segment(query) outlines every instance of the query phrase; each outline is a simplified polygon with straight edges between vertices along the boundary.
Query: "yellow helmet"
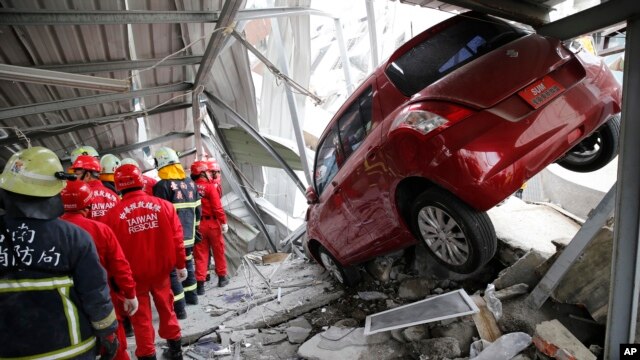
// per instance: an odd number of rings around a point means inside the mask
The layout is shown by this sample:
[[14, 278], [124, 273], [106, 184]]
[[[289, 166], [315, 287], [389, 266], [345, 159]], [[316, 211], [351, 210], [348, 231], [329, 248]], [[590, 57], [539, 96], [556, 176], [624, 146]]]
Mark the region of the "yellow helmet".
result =
[[131, 158], [123, 158], [120, 162], [121, 167], [123, 165], [129, 164], [134, 165], [139, 168], [140, 167], [138, 163], [135, 159]]
[[103, 174], [114, 174], [117, 167], [119, 167], [121, 164], [120, 160], [114, 155], [110, 154], [104, 154], [100, 160], [101, 172]]
[[177, 152], [172, 149], [168, 147], [162, 147], [156, 151], [155, 156], [156, 166], [158, 170], [166, 166], [173, 164], [181, 164]]
[[98, 158], [99, 156], [98, 152], [94, 148], [90, 146], [83, 145], [78, 147], [71, 152], [70, 157], [71, 163], [74, 163], [78, 156], [83, 155], [87, 155], [92, 156]]
[[64, 186], [64, 181], [55, 176], [57, 172], [63, 174], [63, 168], [56, 154], [50, 150], [46, 148], [38, 146], [22, 150], [14, 154], [9, 160], [5, 166], [4, 170], [0, 176], [0, 188], [15, 193], [37, 197], [51, 197], [60, 193]]

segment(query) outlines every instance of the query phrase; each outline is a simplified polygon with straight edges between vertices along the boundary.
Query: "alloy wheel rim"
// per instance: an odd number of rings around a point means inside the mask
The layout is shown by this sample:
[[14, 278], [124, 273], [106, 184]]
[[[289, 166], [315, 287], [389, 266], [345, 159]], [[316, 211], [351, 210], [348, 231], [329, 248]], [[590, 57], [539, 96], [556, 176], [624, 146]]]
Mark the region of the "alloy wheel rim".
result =
[[329, 255], [323, 252], [320, 255], [320, 257], [324, 267], [331, 273], [333, 277], [337, 279], [340, 283], [344, 283], [344, 280], [340, 271], [337, 265]]
[[424, 241], [431, 251], [440, 259], [448, 264], [457, 266], [465, 263], [468, 259], [470, 255], [469, 243], [458, 223], [446, 212], [440, 208], [432, 206], [427, 206], [420, 210], [418, 217], [418, 225], [420, 233]]

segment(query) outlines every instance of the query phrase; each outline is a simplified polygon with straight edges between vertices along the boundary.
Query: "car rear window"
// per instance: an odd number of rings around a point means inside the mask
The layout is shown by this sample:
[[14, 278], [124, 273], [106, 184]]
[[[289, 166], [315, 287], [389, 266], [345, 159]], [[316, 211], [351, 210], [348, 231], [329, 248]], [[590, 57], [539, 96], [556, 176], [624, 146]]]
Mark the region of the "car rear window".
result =
[[385, 70], [387, 75], [397, 88], [406, 96], [411, 96], [458, 68], [491, 51], [526, 34], [523, 30], [514, 27], [496, 18], [476, 14], [472, 15], [462, 14], [457, 22], [437, 33], [430, 36], [424, 41], [418, 44], [396, 60], [389, 64]]

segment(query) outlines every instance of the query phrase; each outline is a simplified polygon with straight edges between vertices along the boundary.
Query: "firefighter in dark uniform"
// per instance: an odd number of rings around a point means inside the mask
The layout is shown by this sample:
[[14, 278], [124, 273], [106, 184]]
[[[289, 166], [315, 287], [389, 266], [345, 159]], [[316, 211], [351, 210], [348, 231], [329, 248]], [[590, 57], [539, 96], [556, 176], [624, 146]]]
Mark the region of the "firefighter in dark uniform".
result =
[[193, 257], [193, 251], [195, 240], [196, 228], [199, 224], [201, 215], [200, 200], [195, 183], [187, 177], [176, 152], [172, 149], [167, 147], [161, 147], [155, 154], [155, 160], [158, 171], [158, 176], [161, 180], [153, 187], [153, 194], [172, 203], [176, 209], [183, 228], [184, 244], [187, 260], [186, 266], [188, 273], [187, 279], [180, 283], [177, 278], [176, 271], [171, 272], [171, 283], [174, 296], [174, 309], [179, 320], [187, 317], [185, 304], [197, 304], [198, 300], [196, 292], [197, 287]]
[[97, 339], [103, 347], [103, 358], [112, 359], [118, 349], [118, 343], [115, 333], [118, 325], [110, 297], [106, 274], [100, 263], [95, 246], [89, 234], [75, 225], [59, 219], [63, 212], [63, 206], [59, 194], [67, 177], [59, 160], [53, 152], [43, 147], [33, 147], [18, 152], [11, 157], [0, 176], [0, 194], [5, 212], [0, 221], [0, 324], [0, 358], [58, 359], [62, 358], [95, 359]]

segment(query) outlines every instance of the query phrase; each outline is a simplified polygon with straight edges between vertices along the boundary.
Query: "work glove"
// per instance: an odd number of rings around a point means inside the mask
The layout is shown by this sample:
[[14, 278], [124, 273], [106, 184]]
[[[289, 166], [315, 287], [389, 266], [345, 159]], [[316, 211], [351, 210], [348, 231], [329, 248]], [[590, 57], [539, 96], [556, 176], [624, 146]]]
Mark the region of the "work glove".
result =
[[139, 304], [136, 296], [132, 299], [125, 299], [124, 302], [124, 309], [126, 313], [130, 316], [132, 316], [137, 312]]
[[202, 240], [202, 236], [199, 230], [199, 226], [196, 226], [195, 229], [195, 237], [194, 235], [195, 240], [195, 244], [197, 244], [201, 242]]
[[188, 275], [186, 267], [181, 269], [177, 269], [177, 273], [178, 281], [182, 282], [183, 281], [187, 279]]
[[100, 348], [100, 360], [113, 360], [115, 357], [118, 350], [119, 344], [116, 334], [114, 333], [99, 336]]
[[224, 223], [226, 224], [222, 224], [222, 234], [226, 234], [228, 231], [228, 224]]

